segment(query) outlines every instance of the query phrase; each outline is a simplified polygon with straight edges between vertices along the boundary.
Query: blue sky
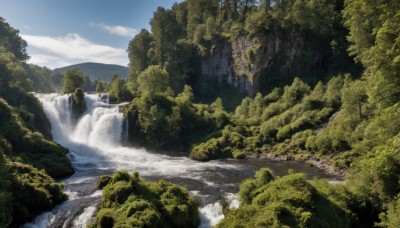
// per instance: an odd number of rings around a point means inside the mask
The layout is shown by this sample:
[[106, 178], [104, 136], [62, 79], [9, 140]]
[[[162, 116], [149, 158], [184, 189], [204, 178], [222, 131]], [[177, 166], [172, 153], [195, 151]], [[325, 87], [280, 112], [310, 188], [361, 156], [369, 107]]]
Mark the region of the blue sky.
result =
[[181, 0], [64, 0], [1, 0], [0, 15], [13, 27], [19, 30], [21, 35], [28, 43], [28, 52], [31, 58], [28, 62], [47, 67], [51, 69], [77, 63], [88, 62], [96, 62], [124, 65], [129, 63], [126, 51], [129, 42], [140, 29], [145, 28], [150, 31], [149, 21], [157, 7], [171, 8], [174, 2], [180, 2]]

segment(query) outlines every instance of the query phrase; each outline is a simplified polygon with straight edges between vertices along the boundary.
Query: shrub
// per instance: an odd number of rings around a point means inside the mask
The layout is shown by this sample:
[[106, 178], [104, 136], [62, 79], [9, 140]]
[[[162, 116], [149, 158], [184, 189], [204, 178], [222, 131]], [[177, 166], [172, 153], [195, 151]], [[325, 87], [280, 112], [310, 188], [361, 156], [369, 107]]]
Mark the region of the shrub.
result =
[[256, 177], [247, 180], [242, 183], [240, 187], [239, 196], [242, 204], [238, 209], [234, 209], [228, 212], [225, 217], [216, 227], [239, 227], [243, 226], [250, 227], [334, 227], [350, 227], [352, 214], [349, 208], [351, 194], [342, 187], [337, 187], [330, 185], [325, 181], [318, 181], [308, 182], [305, 178], [304, 174], [292, 172], [285, 176], [273, 178], [270, 170], [263, 169], [256, 173]]
[[183, 227], [197, 227], [199, 224], [198, 206], [196, 201], [189, 194], [187, 190], [174, 184], [165, 181], [153, 182], [148, 182], [139, 178], [138, 173], [131, 175], [124, 171], [119, 171], [111, 177], [101, 177], [98, 182], [99, 187], [106, 184], [103, 190], [101, 205], [94, 222], [88, 227]]

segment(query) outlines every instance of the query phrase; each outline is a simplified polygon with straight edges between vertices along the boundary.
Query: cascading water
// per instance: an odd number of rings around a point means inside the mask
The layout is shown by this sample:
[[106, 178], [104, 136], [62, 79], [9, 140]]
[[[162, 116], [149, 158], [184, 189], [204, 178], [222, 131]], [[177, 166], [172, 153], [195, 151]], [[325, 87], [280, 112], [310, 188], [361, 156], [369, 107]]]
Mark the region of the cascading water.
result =
[[84, 227], [91, 221], [100, 202], [101, 191], [96, 190], [95, 183], [100, 175], [110, 175], [117, 170], [139, 171], [141, 177], [150, 180], [165, 179], [172, 182], [186, 186], [198, 199], [201, 205], [199, 209], [202, 221], [201, 227], [209, 227], [214, 225], [223, 218], [222, 207], [219, 201], [224, 198], [230, 207], [239, 207], [239, 202], [236, 194], [240, 182], [253, 175], [256, 170], [267, 165], [279, 175], [291, 168], [313, 174], [316, 170], [304, 170], [312, 168], [295, 164], [285, 166], [265, 161], [243, 161], [239, 163], [233, 160], [223, 160], [204, 163], [196, 162], [185, 157], [173, 157], [165, 155], [150, 153], [144, 149], [139, 149], [123, 147], [121, 143], [124, 137], [124, 118], [117, 105], [112, 105], [102, 102], [106, 96], [95, 94], [85, 95], [86, 111], [75, 125], [71, 118], [71, 108], [69, 95], [49, 94], [35, 94], [42, 103], [44, 109], [52, 125], [52, 131], [54, 140], [69, 149], [69, 154], [75, 169], [75, 174], [63, 180], [69, 199], [50, 212], [44, 213], [36, 218], [32, 223], [23, 225], [26, 227]]

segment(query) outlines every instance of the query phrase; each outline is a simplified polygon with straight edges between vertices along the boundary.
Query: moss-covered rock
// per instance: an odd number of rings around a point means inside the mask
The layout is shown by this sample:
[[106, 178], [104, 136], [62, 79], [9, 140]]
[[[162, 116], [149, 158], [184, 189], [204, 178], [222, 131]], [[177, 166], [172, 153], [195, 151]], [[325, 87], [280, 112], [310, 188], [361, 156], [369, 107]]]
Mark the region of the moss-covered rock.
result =
[[76, 121], [81, 118], [84, 112], [85, 112], [86, 106], [84, 98], [84, 94], [82, 90], [79, 88], [78, 87], [72, 95], [72, 116], [75, 121]]
[[[351, 227], [353, 215], [348, 206], [349, 202], [345, 200], [349, 198], [350, 193], [344, 189], [343, 185], [331, 185], [325, 181], [307, 181], [304, 174], [300, 173], [290, 173], [289, 175], [281, 177], [273, 177], [270, 170], [263, 169], [256, 173], [256, 178], [247, 180], [241, 185], [239, 194], [242, 204], [240, 208], [229, 211], [226, 216], [218, 225], [218, 227], [322, 227]], [[327, 194], [327, 193], [338, 192], [335, 194]]]
[[121, 171], [112, 176], [104, 176], [100, 178], [97, 184], [99, 187], [103, 187], [103, 193], [101, 205], [95, 220], [91, 227], [197, 227], [199, 224], [198, 206], [196, 201], [189, 194], [187, 190], [174, 184], [165, 181], [153, 182], [148, 182], [140, 179], [137, 173], [131, 174]]
[[51, 176], [55, 178], [64, 177], [73, 174], [74, 171], [71, 162], [67, 156], [67, 149], [53, 142], [48, 140], [40, 133], [36, 131], [33, 131], [26, 126], [25, 121], [20, 118], [17, 111], [4, 100], [0, 98], [0, 134], [9, 145], [10, 149], [7, 154], [11, 160], [19, 161], [30, 164], [39, 169], [43, 169]]
[[67, 196], [62, 192], [63, 188], [63, 184], [57, 183], [47, 174], [43, 170], [39, 170], [29, 165], [17, 162], [9, 162], [11, 177], [12, 201], [12, 226], [16, 226], [24, 223], [32, 219], [40, 213], [53, 207], [57, 204], [67, 199]]
[[107, 185], [109, 184], [112, 179], [112, 177], [110, 176], [101, 176], [97, 182], [96, 185], [98, 189], [102, 189]]

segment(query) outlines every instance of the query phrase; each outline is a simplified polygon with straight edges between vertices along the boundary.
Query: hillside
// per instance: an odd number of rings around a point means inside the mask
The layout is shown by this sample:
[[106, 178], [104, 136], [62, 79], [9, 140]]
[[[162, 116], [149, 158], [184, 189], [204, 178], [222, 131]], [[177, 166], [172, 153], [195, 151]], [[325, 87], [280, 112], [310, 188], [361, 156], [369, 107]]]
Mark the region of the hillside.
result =
[[77, 68], [79, 69], [85, 74], [89, 76], [91, 80], [100, 80], [110, 82], [113, 75], [116, 74], [125, 79], [127, 79], [129, 68], [124, 66], [109, 64], [86, 62], [88, 63], [84, 63], [67, 66], [60, 68], [54, 69], [54, 71], [56, 71], [62, 74], [63, 74], [68, 70], [73, 68]]

